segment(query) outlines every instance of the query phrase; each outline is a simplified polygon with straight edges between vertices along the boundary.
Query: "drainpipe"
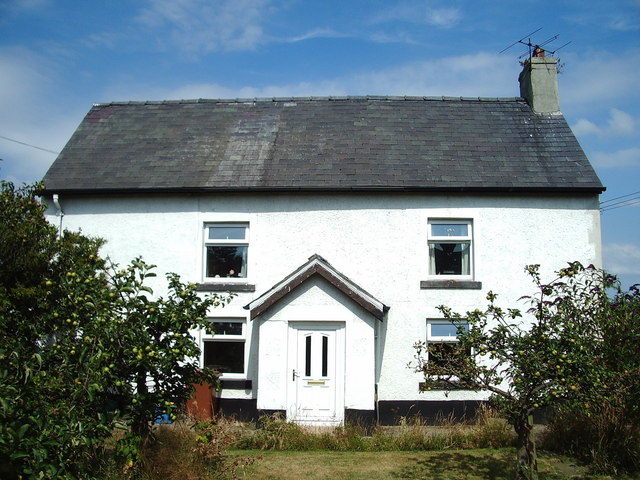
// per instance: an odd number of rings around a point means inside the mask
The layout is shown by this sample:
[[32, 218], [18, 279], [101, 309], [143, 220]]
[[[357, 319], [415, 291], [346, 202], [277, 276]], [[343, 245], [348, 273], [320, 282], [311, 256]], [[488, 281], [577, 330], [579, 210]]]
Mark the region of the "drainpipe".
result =
[[380, 328], [377, 321], [374, 317], [374, 404], [376, 419], [376, 426], [380, 426], [380, 419], [379, 404], [378, 389], [379, 367], [380, 358], [379, 331]]
[[53, 194], [52, 200], [54, 205], [56, 208], [56, 216], [60, 216], [59, 225], [59, 238], [62, 234], [62, 224], [64, 213], [61, 206], [59, 199], [59, 195], [57, 194]]

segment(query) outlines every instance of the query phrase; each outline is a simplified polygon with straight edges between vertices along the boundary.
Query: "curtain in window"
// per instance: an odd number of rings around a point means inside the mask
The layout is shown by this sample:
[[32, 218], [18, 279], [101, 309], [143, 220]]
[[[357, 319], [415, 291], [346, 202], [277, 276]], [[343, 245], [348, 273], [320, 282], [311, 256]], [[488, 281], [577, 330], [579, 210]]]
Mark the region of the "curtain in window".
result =
[[242, 265], [239, 273], [239, 277], [246, 278], [247, 274], [247, 265], [248, 247], [241, 247], [243, 248], [238, 248], [239, 252], [240, 254], [241, 252], [242, 261]]
[[470, 244], [461, 244], [461, 275], [470, 275]]
[[436, 274], [436, 266], [435, 251], [436, 245], [434, 244], [429, 244], [429, 274], [434, 275]]

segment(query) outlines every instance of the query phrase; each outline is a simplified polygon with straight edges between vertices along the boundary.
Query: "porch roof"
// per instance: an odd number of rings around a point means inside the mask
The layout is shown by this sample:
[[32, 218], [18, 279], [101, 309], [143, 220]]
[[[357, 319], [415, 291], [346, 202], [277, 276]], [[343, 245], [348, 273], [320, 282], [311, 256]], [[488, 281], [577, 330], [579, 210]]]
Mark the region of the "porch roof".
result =
[[390, 308], [367, 292], [333, 267], [330, 263], [318, 254], [314, 254], [308, 261], [260, 296], [243, 307], [251, 312], [249, 317], [253, 320], [264, 313], [295, 289], [314, 276], [319, 276], [348, 297], [354, 302], [379, 320], [383, 320], [385, 312]]

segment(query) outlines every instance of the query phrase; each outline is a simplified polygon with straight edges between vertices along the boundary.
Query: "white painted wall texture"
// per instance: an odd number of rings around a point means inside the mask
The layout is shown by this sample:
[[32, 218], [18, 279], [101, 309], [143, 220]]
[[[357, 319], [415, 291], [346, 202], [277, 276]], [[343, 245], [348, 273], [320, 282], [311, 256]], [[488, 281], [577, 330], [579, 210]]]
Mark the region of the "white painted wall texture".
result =
[[[331, 265], [390, 308], [383, 322], [377, 321], [323, 281], [309, 283], [256, 320], [247, 322], [248, 377], [253, 380], [253, 391], [233, 391], [233, 396], [258, 398], [259, 408], [281, 408], [283, 351], [278, 350], [272, 340], [286, 336], [286, 321], [331, 317], [325, 320], [346, 322], [347, 349], [345, 402], [348, 408], [373, 409], [373, 383], [378, 383], [379, 400], [415, 400], [446, 399], [443, 392], [418, 393], [419, 376], [406, 366], [414, 356], [413, 343], [426, 337], [426, 319], [440, 317], [436, 307], [442, 303], [460, 312], [484, 306], [487, 291], [498, 292], [500, 304], [524, 308], [516, 300], [533, 289], [524, 271], [525, 264], [540, 263], [545, 276], [574, 260], [601, 265], [600, 223], [597, 196], [466, 196], [462, 195], [389, 194], [277, 194], [185, 196], [156, 195], [114, 198], [59, 197], [64, 213], [62, 227], [107, 239], [103, 253], [122, 265], [140, 254], [148, 263], [157, 264], [159, 277], [153, 286], [162, 295], [161, 282], [163, 272], [176, 272], [186, 281], [203, 282], [203, 225], [208, 222], [248, 222], [250, 227], [247, 282], [256, 286], [255, 293], [240, 293], [228, 308], [211, 312], [213, 316], [249, 316], [243, 307], [318, 253]], [[434, 278], [428, 276], [427, 221], [432, 218], [473, 220], [473, 279], [483, 283], [480, 290], [420, 289], [420, 281]], [[468, 392], [451, 392], [447, 399], [482, 398]], [[52, 206], [48, 211], [52, 223], [59, 225]], [[374, 335], [378, 335], [378, 350], [374, 359]]]

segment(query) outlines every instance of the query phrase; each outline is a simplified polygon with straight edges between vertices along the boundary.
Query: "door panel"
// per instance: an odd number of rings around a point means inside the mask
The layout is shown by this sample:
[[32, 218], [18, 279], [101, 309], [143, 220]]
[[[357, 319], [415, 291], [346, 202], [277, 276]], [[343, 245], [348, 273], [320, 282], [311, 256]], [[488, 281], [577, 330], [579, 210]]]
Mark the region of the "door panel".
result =
[[344, 409], [344, 327], [340, 324], [315, 324], [294, 326], [290, 331], [290, 385], [288, 397], [288, 418], [300, 423], [321, 424], [339, 424], [343, 421]]

